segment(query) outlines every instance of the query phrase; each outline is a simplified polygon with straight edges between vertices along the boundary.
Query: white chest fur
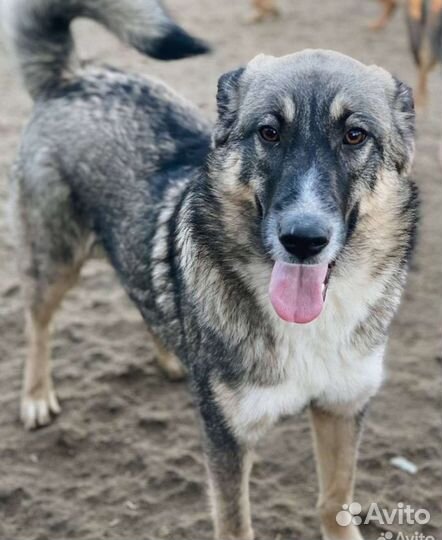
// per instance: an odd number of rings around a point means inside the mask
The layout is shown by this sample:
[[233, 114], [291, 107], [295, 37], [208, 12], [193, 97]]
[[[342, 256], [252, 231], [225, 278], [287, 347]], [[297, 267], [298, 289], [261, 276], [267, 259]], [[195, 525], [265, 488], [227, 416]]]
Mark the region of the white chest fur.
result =
[[324, 407], [345, 408], [356, 412], [375, 394], [382, 381], [384, 344], [368, 353], [362, 352], [351, 342], [350, 336], [355, 327], [366, 317], [370, 304], [382, 294], [382, 283], [372, 283], [368, 286], [369, 281], [362, 270], [357, 274], [341, 279], [330, 288], [323, 312], [317, 320], [307, 325], [295, 325], [283, 322], [277, 317], [269, 303], [267, 290], [263, 290], [260, 299], [274, 325], [277, 338], [277, 356], [283, 375], [282, 382], [269, 386], [246, 385], [229, 396], [230, 421], [239, 437], [249, 440], [258, 437], [263, 430], [283, 415], [295, 413], [301, 410], [313, 400]]

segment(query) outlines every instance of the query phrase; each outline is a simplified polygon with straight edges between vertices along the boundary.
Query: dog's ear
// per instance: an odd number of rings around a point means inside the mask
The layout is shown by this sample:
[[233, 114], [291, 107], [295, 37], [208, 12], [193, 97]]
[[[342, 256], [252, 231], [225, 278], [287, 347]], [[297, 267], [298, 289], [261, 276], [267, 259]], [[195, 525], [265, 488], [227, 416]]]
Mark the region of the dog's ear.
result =
[[410, 170], [414, 154], [415, 140], [415, 116], [414, 101], [412, 89], [402, 82], [395, 78], [394, 115], [394, 119], [396, 131], [399, 135], [399, 140], [393, 141], [395, 156], [395, 164], [398, 172], [408, 174]]
[[215, 146], [219, 146], [225, 143], [236, 118], [239, 105], [240, 95], [240, 88], [241, 78], [245, 68], [241, 67], [237, 69], [226, 73], [219, 77], [217, 95], [217, 104], [218, 118], [214, 132], [214, 142]]

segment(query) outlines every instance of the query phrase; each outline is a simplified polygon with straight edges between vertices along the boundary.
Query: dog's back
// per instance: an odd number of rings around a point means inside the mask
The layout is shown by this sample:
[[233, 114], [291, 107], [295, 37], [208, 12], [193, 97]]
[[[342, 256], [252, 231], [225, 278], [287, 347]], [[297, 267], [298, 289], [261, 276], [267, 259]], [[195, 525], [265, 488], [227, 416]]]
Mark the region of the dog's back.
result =
[[[92, 247], [97, 241], [103, 246], [134, 301], [145, 297], [145, 282], [149, 277], [151, 256], [161, 213], [180, 193], [180, 187], [203, 160], [210, 144], [209, 129], [197, 110], [159, 81], [123, 73], [113, 69], [88, 66], [75, 69], [71, 60], [73, 45], [69, 27], [71, 21], [78, 16], [87, 16], [100, 22], [126, 42], [149, 55], [164, 59], [182, 58], [206, 52], [206, 45], [188, 34], [173, 22], [157, 0], [7, 0], [3, 7], [4, 19], [25, 85], [35, 102], [31, 119], [24, 131], [18, 155], [11, 176], [13, 230], [17, 238], [18, 265], [22, 279], [30, 348], [26, 371], [21, 415], [26, 426], [30, 428], [48, 423], [51, 415], [59, 410], [49, 375], [48, 327], [53, 314], [65, 293], [75, 282], [83, 262], [90, 256]], [[168, 234], [162, 231], [161, 247], [166, 243]], [[170, 371], [178, 372], [175, 364]]]

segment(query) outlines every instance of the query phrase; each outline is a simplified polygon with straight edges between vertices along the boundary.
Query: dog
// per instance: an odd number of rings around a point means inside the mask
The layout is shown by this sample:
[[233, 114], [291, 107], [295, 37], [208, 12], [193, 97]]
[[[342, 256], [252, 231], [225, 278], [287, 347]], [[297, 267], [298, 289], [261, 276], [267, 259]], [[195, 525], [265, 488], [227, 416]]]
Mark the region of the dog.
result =
[[369, 28], [375, 31], [383, 29], [388, 24], [390, 20], [397, 8], [398, 0], [377, 0], [382, 6], [382, 12], [380, 16], [375, 20], [370, 23]]
[[[416, 103], [422, 107], [426, 104], [428, 97], [428, 75], [442, 59], [442, 0], [408, 0], [406, 6], [406, 15], [410, 47], [418, 70], [418, 79], [416, 87]], [[398, 6], [397, 0], [381, 0], [384, 7], [381, 17], [370, 25], [373, 30], [379, 30], [385, 27]]]
[[6, 19], [26, 87], [35, 100], [35, 107], [24, 133], [11, 176], [12, 210], [29, 339], [29, 354], [26, 360], [21, 415], [27, 429], [46, 424], [60, 411], [50, 373], [49, 324], [66, 291], [74, 285], [81, 268], [98, 246], [106, 255], [160, 347], [160, 360], [166, 369], [179, 370], [179, 361], [185, 366], [202, 427], [215, 534], [218, 540], [250, 540], [254, 538], [249, 505], [250, 452], [259, 437], [282, 416], [310, 409], [320, 487], [319, 512], [324, 540], [361, 540], [361, 534], [354, 524], [342, 528], [336, 521], [336, 513], [353, 499], [354, 473], [364, 411], [381, 384], [388, 328], [400, 301], [416, 231], [418, 195], [410, 174], [414, 151], [414, 110], [411, 90], [380, 67], [368, 66], [334, 51], [308, 50], [278, 58], [262, 55], [219, 78], [217, 97], [218, 118], [213, 128], [192, 105], [158, 81], [106, 68], [70, 69], [70, 20], [78, 14], [93, 16], [126, 41], [154, 56], [169, 57], [201, 52], [202, 47], [169, 21], [154, 0], [71, 0], [68, 11], [60, 0], [11, 1]]

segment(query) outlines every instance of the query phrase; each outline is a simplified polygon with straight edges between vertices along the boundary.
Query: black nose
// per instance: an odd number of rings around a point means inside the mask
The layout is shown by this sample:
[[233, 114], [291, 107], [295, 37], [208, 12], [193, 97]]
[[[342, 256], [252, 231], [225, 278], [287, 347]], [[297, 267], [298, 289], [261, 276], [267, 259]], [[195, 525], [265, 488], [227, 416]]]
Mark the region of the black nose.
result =
[[326, 225], [316, 219], [311, 218], [309, 219], [305, 218], [301, 220], [284, 219], [281, 224], [280, 228], [279, 239], [284, 248], [292, 255], [297, 257], [301, 262], [320, 253], [328, 244], [330, 240], [330, 234]]

